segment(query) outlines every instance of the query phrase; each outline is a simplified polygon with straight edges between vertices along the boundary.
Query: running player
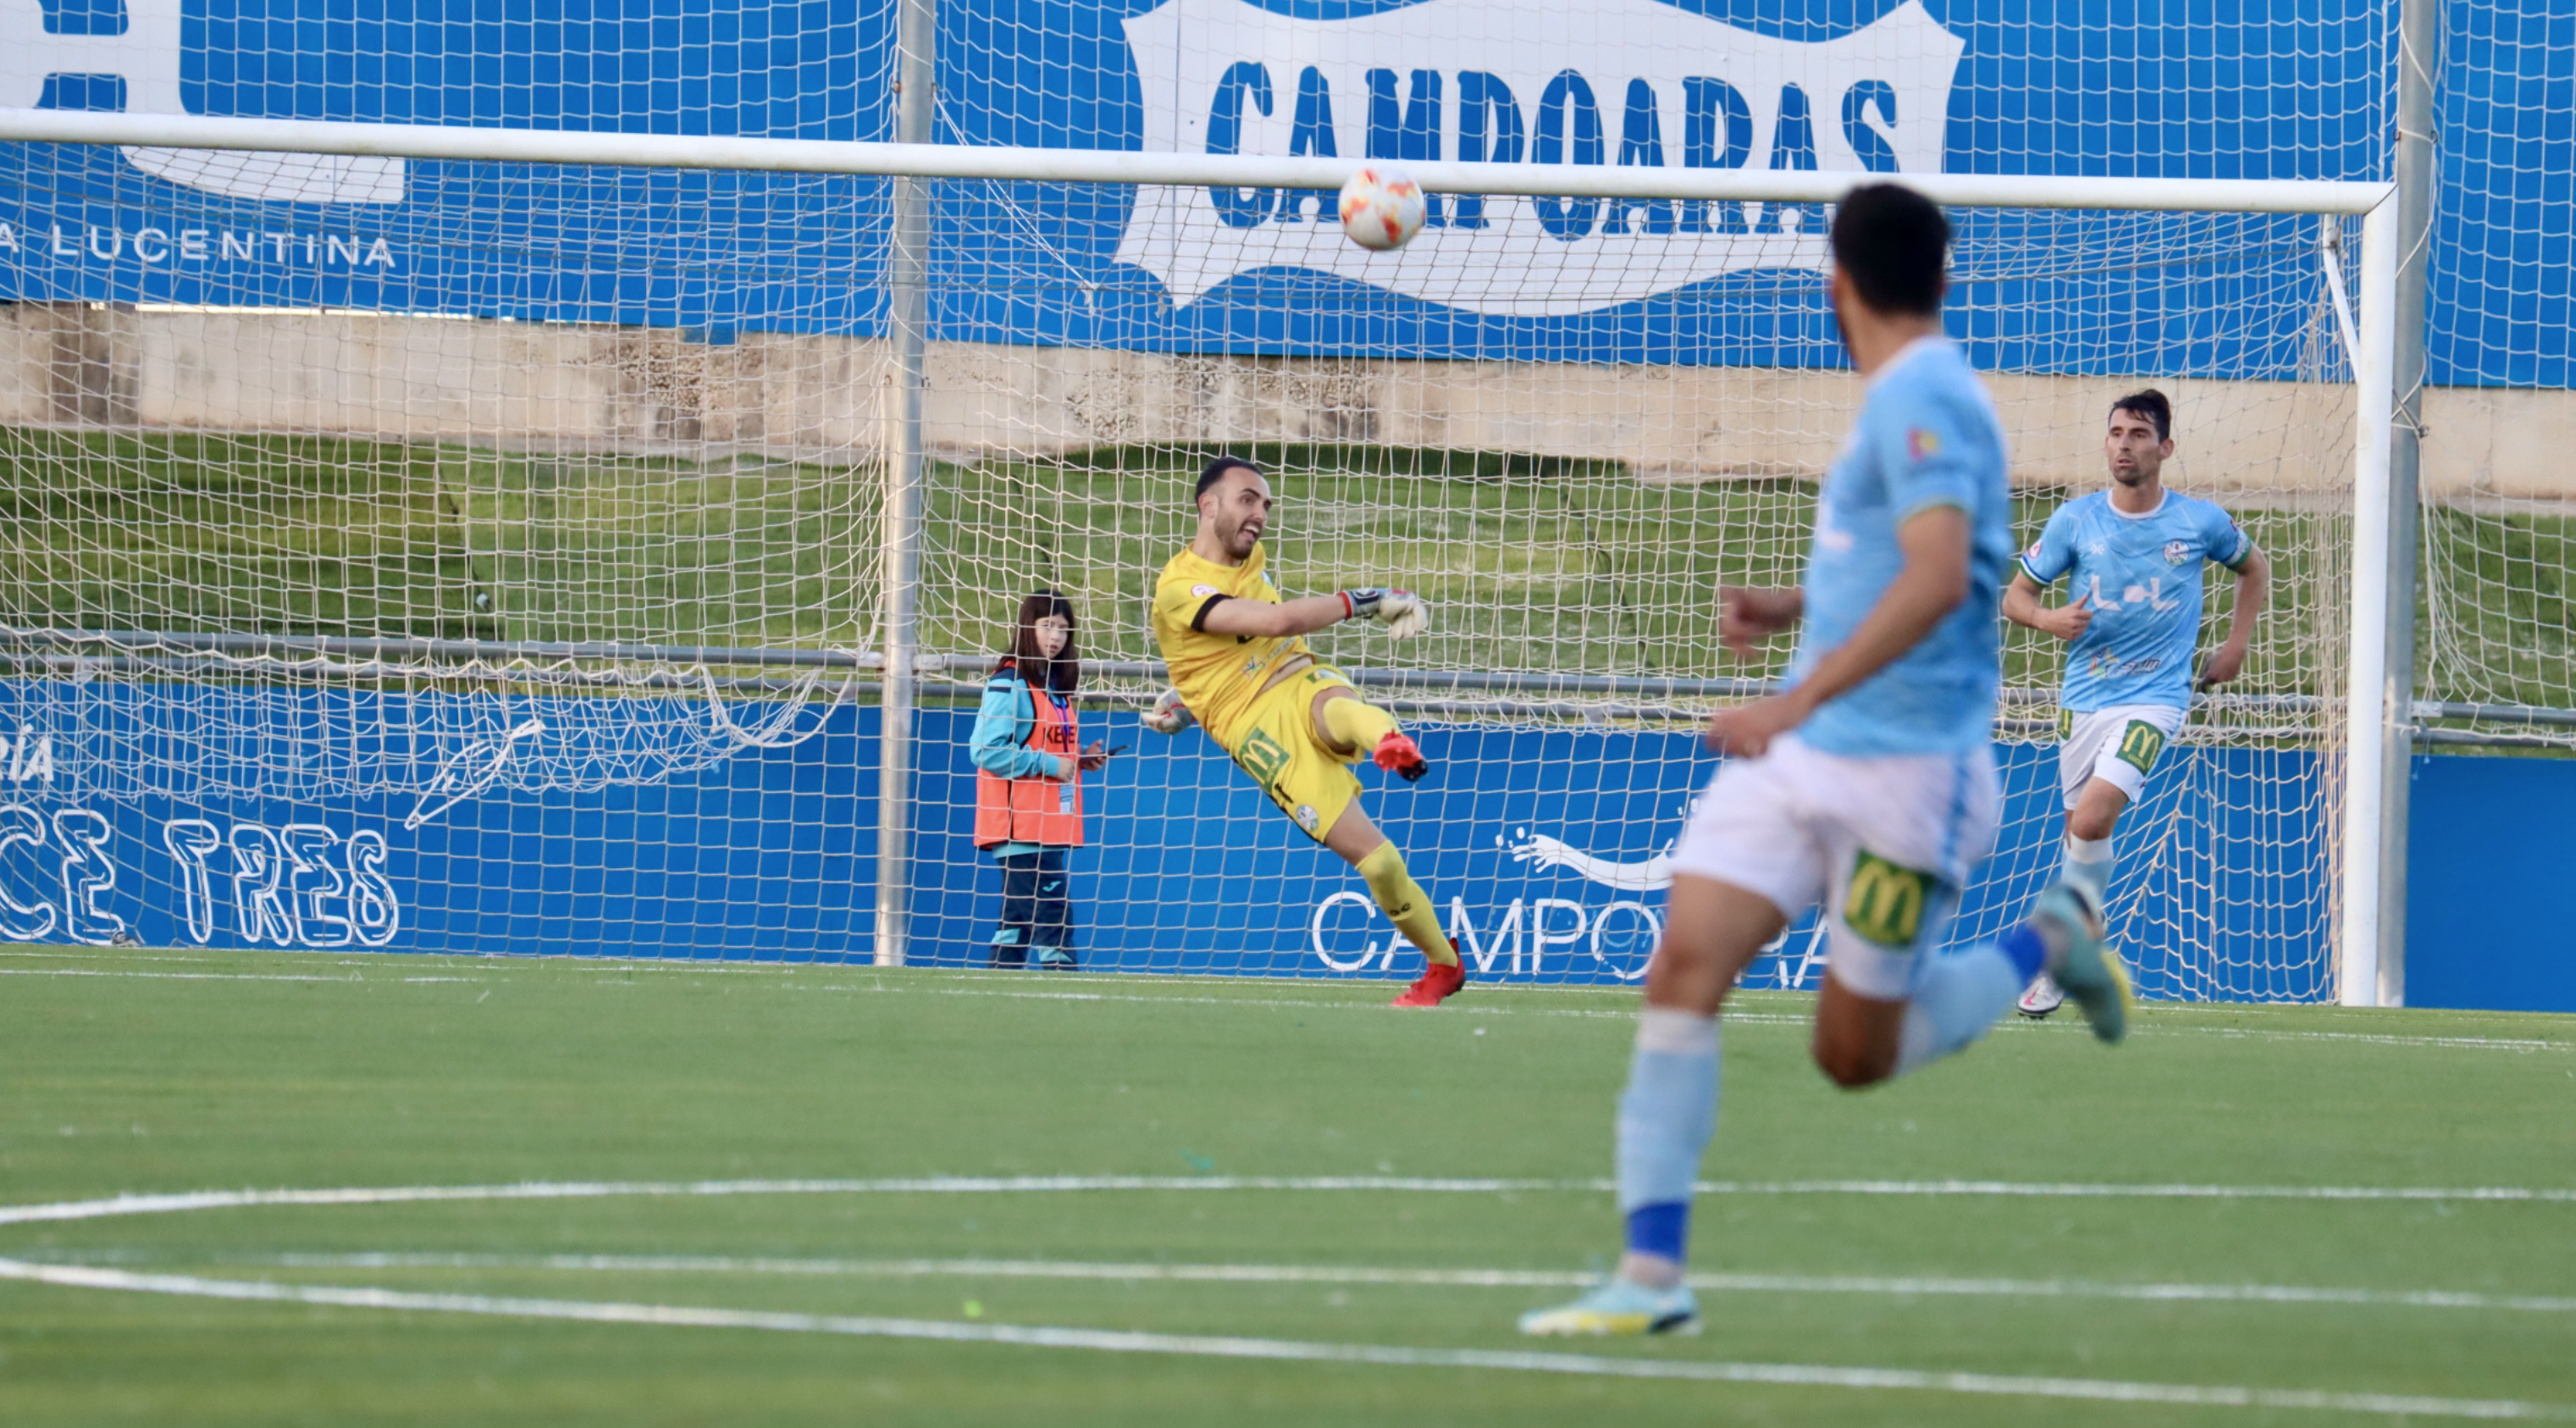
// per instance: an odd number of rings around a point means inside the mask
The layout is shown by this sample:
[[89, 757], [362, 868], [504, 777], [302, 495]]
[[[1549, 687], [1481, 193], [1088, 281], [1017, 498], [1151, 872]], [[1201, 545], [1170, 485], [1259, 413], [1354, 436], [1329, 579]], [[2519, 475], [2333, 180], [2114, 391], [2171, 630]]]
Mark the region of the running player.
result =
[[2012, 548], [2004, 430], [1965, 355], [1941, 335], [1948, 222], [1928, 198], [1892, 184], [1856, 187], [1839, 206], [1830, 229], [1831, 295], [1846, 346], [1868, 386], [1853, 434], [1823, 483], [1803, 587], [1721, 591], [1721, 635], [1742, 659], [1764, 638], [1806, 621], [1782, 691], [1717, 714], [1706, 739], [1729, 757], [1697, 805], [1677, 850], [1664, 939], [1650, 965], [1629, 1080], [1616, 1115], [1616, 1171], [1627, 1249], [1611, 1279], [1573, 1303], [1522, 1316], [1525, 1334], [1634, 1334], [1695, 1329], [1699, 1310], [1683, 1274], [1692, 1187], [1716, 1120], [1720, 1006], [1758, 950], [1819, 900], [1825, 905], [1829, 968], [1815, 1014], [1810, 1054], [1835, 1084], [1855, 1089], [1907, 1073], [1978, 1041], [2038, 971], [2050, 970], [2109, 1042], [2125, 1034], [2127, 976], [2102, 943], [2098, 911], [2080, 886], [2052, 887], [2000, 941], [1946, 954], [1937, 951], [1963, 885], [1994, 839], [1999, 795], [1990, 735], [2001, 671], [1996, 605]]
[[1464, 965], [1440, 927], [1432, 900], [1408, 872], [1401, 854], [1359, 807], [1352, 766], [1364, 758], [1413, 782], [1429, 771], [1421, 752], [1392, 716], [1360, 699], [1346, 678], [1319, 663], [1302, 636], [1351, 619], [1377, 619], [1399, 640], [1426, 628], [1429, 608], [1411, 591], [1361, 588], [1285, 602], [1264, 573], [1263, 531], [1274, 502], [1268, 482], [1251, 462], [1221, 456], [1208, 464], [1197, 482], [1198, 533], [1160, 572], [1151, 619], [1174, 686], [1159, 699], [1145, 722], [1168, 734], [1197, 721], [1305, 833], [1354, 865], [1388, 918], [1427, 959], [1426, 971], [1393, 1004], [1404, 1007], [1435, 1006], [1465, 985]]
[[[2062, 876], [2086, 886], [2105, 905], [2114, 864], [2114, 832], [2121, 813], [2136, 800], [2160, 753], [2184, 722], [2192, 690], [2191, 661], [2201, 629], [2204, 562], [2213, 561], [2236, 573], [2237, 591], [2227, 637], [2201, 668], [2203, 688], [2234, 680], [2243, 670], [2251, 630], [2268, 600], [2269, 562], [2223, 508], [2163, 487], [2160, 467], [2175, 453], [2170, 402], [2162, 392], [2149, 389], [2118, 399], [2109, 411], [2105, 447], [2113, 488], [2078, 498], [2057, 510], [2025, 554], [2001, 605], [2006, 619], [2069, 641], [2061, 700], [2061, 783], [2066, 820]], [[2017, 1007], [2026, 1016], [2045, 1017], [2062, 1005], [2063, 995], [2044, 973], [2027, 988]], [[2071, 573], [2074, 599], [2054, 608], [2040, 605], [2041, 590]]]

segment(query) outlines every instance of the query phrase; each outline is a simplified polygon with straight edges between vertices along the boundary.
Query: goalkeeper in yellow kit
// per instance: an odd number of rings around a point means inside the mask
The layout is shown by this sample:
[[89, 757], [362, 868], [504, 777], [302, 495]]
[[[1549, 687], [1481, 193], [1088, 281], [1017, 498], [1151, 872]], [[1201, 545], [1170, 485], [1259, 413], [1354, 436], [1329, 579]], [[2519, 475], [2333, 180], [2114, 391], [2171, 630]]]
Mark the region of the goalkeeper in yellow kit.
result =
[[1198, 533], [1160, 572], [1151, 619], [1173, 683], [1144, 721], [1166, 735], [1198, 722], [1306, 833], [1351, 863], [1366, 881], [1380, 908], [1429, 961], [1425, 973], [1393, 1004], [1432, 1007], [1462, 988], [1466, 976], [1455, 949], [1442, 932], [1430, 897], [1408, 873], [1401, 854], [1356, 804], [1359, 784], [1350, 767], [1365, 757], [1411, 782], [1429, 771], [1426, 761], [1392, 716], [1362, 700], [1346, 678], [1320, 663], [1301, 637], [1349, 619], [1377, 619], [1395, 639], [1418, 633], [1428, 624], [1427, 606], [1411, 592], [1388, 589], [1352, 590], [1285, 601], [1265, 575], [1261, 539], [1274, 498], [1260, 470], [1240, 458], [1220, 457], [1210, 463], [1197, 482]]

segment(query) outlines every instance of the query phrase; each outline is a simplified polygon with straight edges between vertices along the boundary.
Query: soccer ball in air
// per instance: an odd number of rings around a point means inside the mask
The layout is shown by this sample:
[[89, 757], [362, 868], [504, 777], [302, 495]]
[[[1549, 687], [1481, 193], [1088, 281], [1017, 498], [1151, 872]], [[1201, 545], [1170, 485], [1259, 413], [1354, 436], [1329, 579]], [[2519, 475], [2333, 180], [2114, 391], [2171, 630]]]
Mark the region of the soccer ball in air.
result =
[[1424, 198], [1417, 184], [1397, 169], [1379, 167], [1359, 169], [1341, 188], [1338, 211], [1346, 235], [1360, 246], [1377, 251], [1393, 250], [1410, 241], [1422, 227], [1425, 216]]

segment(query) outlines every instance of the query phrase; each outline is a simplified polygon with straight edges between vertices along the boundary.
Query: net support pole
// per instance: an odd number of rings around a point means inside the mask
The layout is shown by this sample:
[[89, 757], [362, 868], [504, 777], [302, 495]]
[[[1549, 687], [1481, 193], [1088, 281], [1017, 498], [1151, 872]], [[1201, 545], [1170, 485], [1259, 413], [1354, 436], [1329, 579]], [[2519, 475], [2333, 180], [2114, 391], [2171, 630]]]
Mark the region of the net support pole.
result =
[[2395, 309], [2399, 207], [2392, 197], [2367, 212], [2361, 224], [2360, 349], [2355, 358], [2356, 400], [2355, 496], [2353, 526], [2353, 599], [2348, 700], [2346, 782], [2337, 981], [2339, 1000], [2349, 1007], [2381, 1004], [2382, 901], [2391, 725], [2412, 711], [2394, 704], [2388, 657], [2391, 614], [2392, 516], [2391, 459], [2397, 315]]
[[2393, 306], [2395, 324], [2390, 476], [2389, 616], [2386, 661], [2391, 717], [2386, 749], [2380, 865], [2378, 1005], [2402, 1006], [2405, 1000], [2408, 879], [2417, 630], [2417, 574], [2421, 540], [2420, 471], [2431, 231], [2437, 189], [2435, 95], [2443, 31], [2442, 0], [2402, 0], [2396, 112], [2397, 260]]
[[[907, 958], [912, 864], [918, 589], [926, 445], [923, 416], [929, 312], [930, 179], [901, 175], [892, 180], [888, 292], [888, 335], [894, 359], [888, 458], [883, 464], [881, 621], [884, 645], [874, 961], [879, 966], [901, 966]], [[934, 141], [936, 13], [933, 0], [901, 0], [898, 29], [897, 137], [906, 145]]]

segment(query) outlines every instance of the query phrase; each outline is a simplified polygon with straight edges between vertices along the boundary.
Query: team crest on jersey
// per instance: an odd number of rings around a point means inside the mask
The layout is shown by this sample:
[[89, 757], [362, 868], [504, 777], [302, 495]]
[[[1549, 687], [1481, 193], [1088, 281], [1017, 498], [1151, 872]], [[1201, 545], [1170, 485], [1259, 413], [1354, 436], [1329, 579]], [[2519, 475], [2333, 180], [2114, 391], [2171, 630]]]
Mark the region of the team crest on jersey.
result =
[[1907, 435], [1908, 450], [1912, 460], [1920, 462], [1938, 453], [1940, 449], [1939, 439], [1933, 431], [1923, 428], [1911, 428]]
[[2178, 566], [2185, 564], [2190, 556], [2190, 548], [2187, 542], [2180, 540], [2174, 540], [2167, 543], [2164, 548], [2163, 554], [2169, 565]]

